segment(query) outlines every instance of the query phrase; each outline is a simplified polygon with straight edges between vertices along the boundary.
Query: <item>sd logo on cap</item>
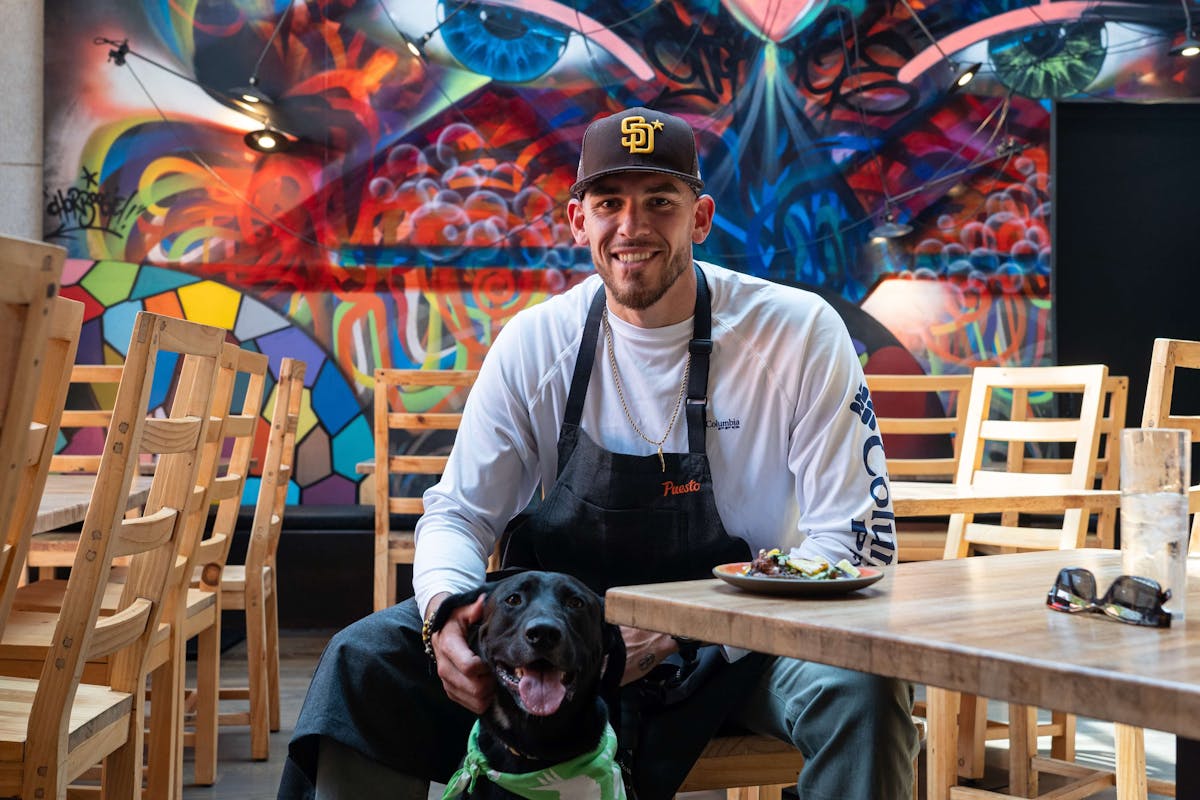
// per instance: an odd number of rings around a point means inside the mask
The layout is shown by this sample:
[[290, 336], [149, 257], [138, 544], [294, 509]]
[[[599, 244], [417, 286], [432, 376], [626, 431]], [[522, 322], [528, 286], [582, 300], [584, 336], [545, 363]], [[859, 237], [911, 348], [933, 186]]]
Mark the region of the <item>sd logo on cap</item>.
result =
[[700, 175], [694, 134], [689, 124], [676, 116], [639, 106], [595, 121], [585, 130], [576, 181], [570, 192], [579, 199], [595, 180], [604, 176], [625, 171], [658, 172], [678, 177], [699, 193], [704, 185]]

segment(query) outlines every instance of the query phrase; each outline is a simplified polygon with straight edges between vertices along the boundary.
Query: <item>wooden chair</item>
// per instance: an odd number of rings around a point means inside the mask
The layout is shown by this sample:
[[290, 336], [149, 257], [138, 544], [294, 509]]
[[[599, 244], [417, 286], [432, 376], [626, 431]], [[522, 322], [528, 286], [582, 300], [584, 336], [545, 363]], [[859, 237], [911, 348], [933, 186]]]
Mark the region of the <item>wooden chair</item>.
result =
[[[952, 481], [955, 475], [966, 417], [966, 399], [971, 383], [971, 375], [909, 375], [875, 374], [866, 376], [886, 450], [890, 450], [887, 464], [889, 476], [895, 479]], [[927, 449], [935, 455], [909, 455], [910, 449], [919, 452]]]
[[16, 474], [21, 489], [4, 510], [10, 513], [0, 519], [4, 548], [0, 558], [0, 632], [11, 610], [16, 590], [21, 581], [26, 554], [49, 469], [68, 384], [65, 378], [75, 357], [83, 316], [83, 304], [64, 298], [53, 298], [45, 346], [40, 359], [42, 366], [31, 416], [24, 460]]
[[[40, 429], [31, 430], [37, 389], [43, 369], [43, 357], [60, 280], [65, 252], [62, 248], [0, 235], [0, 272], [5, 277], [0, 283], [0, 340], [5, 344], [0, 350], [0, 531], [10, 537], [24, 529], [24, 507], [17, 509], [16, 498], [22, 492], [28, 492], [26, 466], [29, 448], [40, 451], [35, 437], [44, 434]], [[12, 549], [18, 542], [6, 538], [2, 557], [5, 575], [17, 560], [17, 553]]]
[[[784, 789], [795, 784], [804, 764], [804, 756], [790, 744], [768, 736], [753, 734], [729, 734], [716, 737], [710, 741], [680, 787], [679, 792], [726, 790], [727, 800], [780, 800]], [[919, 788], [917, 781], [917, 760], [914, 758], [912, 799], [917, 800]], [[924, 739], [924, 724], [922, 720], [915, 720], [920, 738]]]
[[[907, 375], [875, 374], [866, 377], [875, 407], [877, 423], [884, 440], [889, 475], [892, 479], [952, 481], [956, 471], [966, 417], [966, 399], [971, 383], [971, 375]], [[947, 523], [944, 517], [937, 520], [905, 520], [897, 524], [900, 561], [940, 560], [945, 548]]]
[[[433, 439], [438, 454], [430, 454], [430, 440], [438, 431], [455, 432], [461, 421], [462, 402], [454, 403], [458, 390], [469, 389], [477, 377], [477, 371], [380, 369], [375, 371], [374, 443], [375, 535], [374, 558], [374, 609], [379, 610], [396, 603], [396, 565], [413, 563], [415, 545], [411, 524], [394, 530], [392, 515], [407, 515], [412, 519], [423, 513], [423, 502], [420, 493], [426, 486], [406, 487], [401, 485], [403, 478], [438, 476], [444, 469], [450, 442]], [[401, 456], [392, 453], [394, 431], [410, 437]]]
[[[149, 773], [150, 788], [158, 796], [181, 796], [183, 751], [185, 743], [195, 747], [195, 783], [210, 786], [216, 777], [220, 617], [219, 599], [213, 590], [188, 589], [192, 562], [219, 570], [228, 552], [228, 537], [236, 520], [256, 430], [268, 357], [224, 343], [194, 493], [197, 499], [188, 509], [181, 548], [181, 560], [172, 571], [165, 594], [164, 619], [170, 620], [169, 636], [155, 642], [150, 655], [151, 687], [163, 702], [151, 705], [151, 743], [155, 757]], [[24, 610], [54, 611], [62, 607], [65, 581], [42, 579], [20, 590], [17, 605]], [[198, 691], [191, 697], [191, 709], [196, 717], [196, 731], [185, 737], [183, 727], [185, 643], [195, 637], [198, 644]], [[114, 575], [102, 601], [101, 614], [115, 613], [123, 588], [123, 575]], [[242, 405], [235, 411], [230, 408], [236, 383], [242, 374], [249, 378]], [[211, 515], [214, 523], [213, 534], [201, 540]], [[218, 514], [209, 515], [210, 504], [219, 503]], [[228, 446], [232, 456], [223, 458]]]
[[[265, 455], [245, 564], [224, 564], [220, 570], [213, 569], [218, 562], [199, 560], [194, 580], [205, 591], [218, 591], [221, 610], [244, 610], [246, 623], [248, 687], [219, 687], [219, 699], [249, 701], [249, 711], [220, 713], [217, 719], [220, 725], [249, 725], [251, 732], [251, 757], [255, 760], [269, 759], [269, 733], [280, 729], [278, 614], [276, 554], [286, 505], [287, 489], [291, 476], [306, 368], [304, 362], [290, 358], [282, 358], [271, 415], [271, 429]], [[219, 518], [215, 530], [232, 533], [238, 508], [231, 507], [231, 515], [224, 521]], [[229, 554], [227, 541], [223, 555]], [[201, 752], [197, 746], [197, 764]]]
[[[126, 362], [130, 367], [120, 386], [94, 491], [83, 526], [85, 546], [78, 547], [60, 613], [16, 610], [9, 615], [0, 644], [0, 672], [17, 677], [0, 678], [0, 763], [0, 795], [28, 798], [66, 797], [66, 784], [103, 759], [104, 796], [130, 799], [141, 796], [145, 677], [151, 649], [160, 636], [166, 583], [179, 555], [188, 512], [195, 500], [197, 473], [209, 423], [208, 416], [224, 330], [142, 312], [136, 317]], [[168, 418], [147, 418], [154, 366], [160, 353], [182, 354], [183, 367]], [[159, 454], [144, 516], [123, 519], [140, 452]], [[118, 607], [111, 616], [99, 616], [114, 558], [132, 556]], [[87, 663], [106, 660], [103, 681], [82, 683]]]
[[[1190, 431], [1193, 445], [1200, 443], [1200, 415], [1183, 414], [1172, 411], [1176, 370], [1182, 369], [1200, 370], [1200, 341], [1159, 338], [1154, 341], [1142, 420], [1142, 427], [1182, 428]], [[1188, 554], [1200, 552], [1200, 513], [1200, 485], [1193, 485], [1189, 491], [1189, 510], [1193, 515], [1193, 519]], [[1192, 468], [1193, 481], [1200, 470], [1200, 465], [1193, 463]]]
[[[1018, 720], [1021, 729], [1010, 735], [1010, 765], [1018, 765], [1017, 776], [1010, 775], [1010, 793], [999, 797], [1032, 797], [1038, 792], [1038, 773], [1052, 773], [1068, 780], [1043, 796], [1060, 800], [1086, 797], [1115, 785], [1117, 800], [1144, 800], [1150, 791], [1162, 795], [1175, 796], [1175, 785], [1169, 781], [1149, 779], [1146, 773], [1144, 733], [1140, 727], [1115, 723], [1115, 757], [1113, 770], [1099, 769], [1073, 762], [1074, 719], [1069, 715], [1054, 713], [1052, 725], [1061, 721], [1066, 727], [1064, 741], [1052, 743], [1050, 758], [1037, 755], [1036, 738], [1039, 731], [1033, 710], [1023, 706], [1010, 706], [1010, 718]], [[1143, 426], [1187, 427], [1200, 430], [1200, 419], [1170, 415], [1170, 394], [1175, 366], [1192, 366], [1200, 369], [1200, 343], [1158, 339], [1155, 344], [1143, 418]], [[1128, 379], [1109, 375], [1104, 384], [1108, 407], [1103, 413], [1101, 432], [1106, 440], [1095, 476], [1101, 488], [1119, 488], [1119, 433], [1124, 424]], [[1102, 514], [1096, 526], [1100, 546], [1113, 546], [1113, 520]], [[1062, 472], [1061, 458], [1056, 468], [1053, 459], [1046, 459], [1040, 468], [1046, 472]], [[997, 796], [994, 792], [972, 796]]]
[[[978, 487], [997, 486], [1019, 491], [1022, 486], [1060, 485], [1064, 489], [1090, 488], [1095, 480], [1107, 371], [1103, 365], [1060, 367], [978, 368], [974, 371], [956, 483]], [[958, 717], [958, 772], [968, 777], [982, 777], [986, 739], [1007, 737], [1010, 744], [1010, 789], [1016, 797], [1036, 794], [1037, 772], [1033, 765], [1037, 735], [1052, 735], [1052, 756], [1068, 761], [1074, 757], [1074, 716], [1055, 713], [1050, 725], [1036, 726], [1036, 709], [1010, 704], [1010, 724], [990, 722], [986, 717], [986, 700], [963, 694]], [[971, 514], [952, 514], [944, 556], [948, 558], [968, 557], [981, 545], [1008, 550], [1071, 549], [1085, 546], [1088, 518], [1082, 509], [1066, 510], [1058, 526], [1031, 526], [1014, 511], [1000, 515], [999, 523], [977, 523]], [[1059, 409], [1051, 415], [1031, 413], [1031, 402], [1051, 394]], [[1053, 446], [1072, 451], [1068, 471], [1035, 463], [1040, 460], [1061, 458]], [[1067, 413], [1067, 397], [1079, 396], [1078, 413]], [[941, 743], [935, 749], [944, 756], [954, 753]], [[931, 730], [941, 730], [939, 722], [930, 720]]]
[[[221, 616], [223, 596], [218, 590], [226, 563], [243, 496], [262, 405], [269, 359], [264, 355], [226, 343], [222, 369], [214, 396], [214, 406], [223, 413], [212, 420], [212, 425], [220, 422], [217, 448], [206, 450], [200, 473], [212, 476], [201, 525], [202, 532], [212, 522], [207, 534], [197, 544], [191, 571], [185, 639], [197, 639], [196, 688], [185, 695], [185, 708], [195, 717], [193, 730], [182, 735], [180, 748], [191, 746], [194, 751], [194, 782], [199, 785], [212, 785], [216, 780], [217, 745], [219, 717]], [[243, 376], [246, 380], [240, 404], [231, 408], [236, 385]], [[203, 614], [192, 612], [198, 606], [205, 609]]]
[[780, 800], [784, 787], [795, 785], [799, 773], [805, 764], [801, 753], [789, 744], [772, 737], [752, 734], [741, 735], [731, 734], [717, 737], [710, 741], [680, 788], [679, 792], [726, 790], [727, 800]]

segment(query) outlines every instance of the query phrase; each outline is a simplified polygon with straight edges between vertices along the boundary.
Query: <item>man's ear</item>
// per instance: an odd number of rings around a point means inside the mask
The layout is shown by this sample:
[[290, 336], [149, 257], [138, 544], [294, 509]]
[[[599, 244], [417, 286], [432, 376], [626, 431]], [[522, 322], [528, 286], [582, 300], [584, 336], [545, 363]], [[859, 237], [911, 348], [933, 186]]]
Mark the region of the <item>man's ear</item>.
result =
[[700, 244], [704, 242], [711, 231], [715, 214], [715, 202], [711, 196], [706, 194], [701, 194], [697, 199], [694, 209], [692, 240], [693, 244]]
[[584, 225], [584, 212], [582, 201], [577, 198], [573, 197], [568, 201], [567, 213], [571, 230], [577, 245], [584, 246], [590, 245]]

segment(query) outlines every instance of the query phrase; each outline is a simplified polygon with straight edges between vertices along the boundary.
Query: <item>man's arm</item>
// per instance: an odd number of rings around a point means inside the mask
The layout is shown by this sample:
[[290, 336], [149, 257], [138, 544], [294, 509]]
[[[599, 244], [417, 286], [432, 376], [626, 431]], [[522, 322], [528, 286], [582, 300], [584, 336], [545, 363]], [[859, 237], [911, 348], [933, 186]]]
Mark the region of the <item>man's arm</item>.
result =
[[814, 342], [805, 355], [806, 362], [794, 416], [788, 459], [795, 478], [800, 510], [799, 529], [806, 537], [800, 546], [803, 555], [832, 561], [846, 558], [856, 564], [892, 564], [896, 556], [895, 527], [883, 443], [861, 365], [845, 325], [830, 306], [825, 308], [814, 330]]
[[436, 594], [467, 591], [483, 583], [487, 560], [506, 525], [528, 502], [539, 481], [539, 461], [532, 430], [524, 369], [519, 348], [522, 327], [519, 315], [503, 329], [487, 355], [464, 408], [462, 421], [441, 480], [423, 494], [424, 512], [417, 524], [413, 584], [419, 608], [427, 617], [431, 600]]

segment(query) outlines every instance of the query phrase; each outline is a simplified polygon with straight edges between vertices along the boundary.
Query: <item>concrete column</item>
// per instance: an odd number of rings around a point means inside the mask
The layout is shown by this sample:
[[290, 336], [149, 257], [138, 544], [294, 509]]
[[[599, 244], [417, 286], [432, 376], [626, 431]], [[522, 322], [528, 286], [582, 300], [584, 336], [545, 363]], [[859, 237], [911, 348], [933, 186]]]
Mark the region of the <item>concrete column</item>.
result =
[[0, 233], [38, 240], [43, 234], [43, 142], [44, 8], [41, 0], [0, 0], [0, 19], [4, 19], [6, 31], [4, 47], [0, 47], [0, 75], [4, 76], [3, 102], [0, 106]]

